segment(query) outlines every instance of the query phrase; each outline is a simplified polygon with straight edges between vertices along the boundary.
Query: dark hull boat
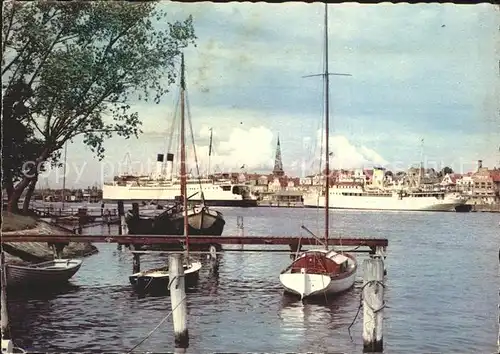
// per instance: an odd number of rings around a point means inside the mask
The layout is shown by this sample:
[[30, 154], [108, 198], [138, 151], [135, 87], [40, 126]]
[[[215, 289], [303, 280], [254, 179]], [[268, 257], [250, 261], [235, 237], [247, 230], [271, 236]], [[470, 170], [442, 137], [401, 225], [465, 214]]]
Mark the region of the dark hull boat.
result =
[[[156, 216], [150, 217], [141, 217], [130, 212], [127, 213], [126, 220], [129, 234], [174, 235], [183, 235], [184, 229], [184, 211], [171, 209], [167, 210]], [[225, 221], [222, 214], [217, 211], [211, 210], [204, 206], [198, 206], [193, 208], [188, 209], [188, 229], [189, 235], [196, 235], [219, 236], [222, 234], [225, 225]]]
[[[169, 283], [170, 283], [168, 266], [149, 270], [133, 274], [129, 276], [129, 280], [135, 291], [140, 294], [157, 295], [169, 295]], [[197, 285], [199, 278], [199, 271], [201, 268], [201, 262], [193, 261], [184, 264], [184, 275], [186, 288], [190, 288]]]

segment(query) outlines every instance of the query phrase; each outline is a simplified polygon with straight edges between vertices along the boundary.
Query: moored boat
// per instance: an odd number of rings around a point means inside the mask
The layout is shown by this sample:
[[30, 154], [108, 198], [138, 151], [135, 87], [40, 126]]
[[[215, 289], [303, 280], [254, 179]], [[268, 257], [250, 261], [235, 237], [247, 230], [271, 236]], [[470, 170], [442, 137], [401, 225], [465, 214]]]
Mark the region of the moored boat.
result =
[[330, 295], [343, 292], [351, 288], [355, 281], [357, 267], [357, 263], [354, 257], [348, 254], [344, 254], [338, 253], [332, 250], [317, 249], [304, 252], [287, 268], [281, 272], [280, 277], [281, 282], [287, 292], [298, 295], [302, 298], [320, 295]]
[[[181, 231], [185, 238], [186, 250], [186, 255], [183, 262], [185, 283], [188, 287], [193, 285], [199, 279], [199, 272], [202, 266], [200, 262], [191, 258], [189, 254], [189, 240], [190, 230], [193, 228], [200, 231], [215, 225], [223, 220], [221, 215], [210, 213], [207, 208], [193, 209], [188, 208], [188, 202], [186, 174], [185, 129], [185, 78], [184, 55], [181, 53], [181, 78], [180, 82], [181, 110], [181, 125], [180, 132], [181, 156], [180, 173], [181, 179], [180, 187], [182, 206], [177, 204], [174, 209], [169, 210], [166, 212], [173, 212], [172, 216], [165, 214], [166, 218], [162, 219], [152, 219], [150, 227], [155, 228], [155, 221], [161, 222], [165, 225], [173, 224]], [[157, 294], [169, 293], [170, 289], [170, 279], [168, 266], [148, 270], [132, 274], [128, 279], [136, 291], [140, 293]], [[134, 216], [140, 221], [144, 222], [138, 215]], [[162, 226], [157, 229], [161, 230]]]
[[[380, 190], [374, 191], [366, 191], [361, 184], [351, 183], [338, 183], [329, 189], [329, 198], [328, 207], [332, 209], [376, 210], [409, 211], [456, 211], [458, 207], [461, 210], [468, 200], [455, 193], [447, 193], [443, 191], [403, 191], [405, 190], [391, 191]], [[325, 197], [324, 192], [319, 195], [316, 193], [311, 193], [304, 196], [304, 207], [325, 207]]]
[[[168, 266], [158, 268], [136, 273], [129, 276], [129, 280], [135, 291], [139, 293], [153, 295], [164, 295], [169, 294], [169, 285], [170, 283]], [[199, 271], [203, 265], [198, 261], [193, 261], [184, 263], [184, 276], [186, 288], [194, 287], [197, 283], [199, 278]]]
[[7, 286], [11, 287], [32, 286], [61, 285], [67, 283], [76, 273], [80, 268], [82, 264], [82, 260], [76, 259], [57, 259], [40, 263], [27, 265], [6, 265]]
[[[329, 180], [325, 177], [325, 196], [324, 204], [325, 208], [324, 245], [325, 249], [311, 250], [300, 253], [295, 259], [292, 264], [281, 272], [279, 278], [285, 292], [295, 294], [300, 296], [301, 300], [308, 297], [321, 296], [325, 296], [343, 292], [349, 289], [354, 285], [357, 268], [357, 262], [354, 256], [343, 252], [338, 252], [329, 249], [328, 245], [329, 225]], [[329, 177], [329, 84], [328, 77], [333, 74], [328, 72], [328, 7], [325, 3], [325, 49], [324, 53], [325, 57], [325, 70], [322, 75], [325, 81], [325, 160], [325, 175]], [[338, 75], [348, 75], [346, 74], [335, 74]]]
[[[129, 234], [175, 235], [183, 235], [184, 229], [184, 213], [181, 206], [177, 205], [164, 211], [157, 215], [147, 216], [142, 216], [136, 215], [131, 211], [127, 212], [126, 219]], [[202, 204], [201, 206], [189, 207], [187, 212], [189, 232], [190, 235], [200, 235], [221, 236], [225, 225], [225, 221], [222, 214], [218, 211], [212, 210]]]

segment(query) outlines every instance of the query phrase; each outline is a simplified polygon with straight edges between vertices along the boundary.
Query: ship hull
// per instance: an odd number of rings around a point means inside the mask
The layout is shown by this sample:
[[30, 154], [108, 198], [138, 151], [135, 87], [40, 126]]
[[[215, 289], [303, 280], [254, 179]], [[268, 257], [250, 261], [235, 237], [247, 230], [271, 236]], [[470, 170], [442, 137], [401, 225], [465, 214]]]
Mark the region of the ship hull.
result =
[[[184, 217], [182, 212], [177, 215], [168, 215], [151, 218], [134, 217], [132, 214], [128, 214], [126, 218], [129, 234], [174, 235], [184, 235]], [[200, 210], [202, 211], [190, 212], [188, 215], [188, 229], [189, 235], [196, 235], [219, 236], [222, 234], [225, 225], [225, 221], [221, 213], [212, 211]]]
[[[257, 200], [247, 199], [249, 200], [226, 200], [222, 199], [216, 200], [206, 200], [202, 201], [201, 199], [190, 198], [188, 203], [200, 204], [204, 204], [210, 207], [242, 207], [246, 208], [251, 207], [257, 207], [258, 205]], [[115, 202], [119, 200], [124, 202], [124, 204], [139, 203], [151, 203], [152, 199], [147, 199], [141, 198], [143, 199], [103, 199], [103, 202], [106, 203]], [[175, 199], [153, 199], [155, 201], [171, 202], [175, 202]]]
[[[401, 199], [394, 197], [360, 196], [355, 197], [333, 196], [329, 196], [329, 209], [336, 209], [372, 210], [403, 211], [446, 211], [455, 212], [457, 207], [466, 203], [461, 199], [438, 199], [434, 197], [405, 197]], [[325, 200], [324, 196], [318, 197], [309, 196], [304, 198], [304, 207], [316, 208], [325, 206]]]
[[[122, 201], [130, 203], [137, 202], [163, 201], [168, 202], [174, 202], [180, 194], [180, 189], [172, 187], [129, 187], [123, 186], [103, 185], [103, 202], [109, 202]], [[214, 186], [203, 188], [204, 204], [208, 206], [237, 207], [257, 207], [257, 198], [244, 198], [240, 195], [234, 194], [230, 191], [221, 191]], [[192, 190], [188, 190], [188, 195], [194, 194], [196, 195], [188, 199], [190, 202], [201, 203], [202, 201], [199, 196], [201, 194], [199, 187]]]
[[[128, 232], [131, 235], [184, 235], [184, 213], [179, 213], [171, 215], [162, 215], [151, 218], [137, 217], [129, 212], [126, 217]], [[190, 210], [188, 214], [188, 235], [220, 236], [224, 230], [225, 222], [223, 216], [220, 212], [206, 209], [207, 208], [197, 208]], [[183, 242], [164, 245], [137, 245], [135, 246], [142, 249], [169, 250], [180, 250], [184, 249]], [[190, 246], [190, 250], [208, 250], [211, 244], [195, 244]]]

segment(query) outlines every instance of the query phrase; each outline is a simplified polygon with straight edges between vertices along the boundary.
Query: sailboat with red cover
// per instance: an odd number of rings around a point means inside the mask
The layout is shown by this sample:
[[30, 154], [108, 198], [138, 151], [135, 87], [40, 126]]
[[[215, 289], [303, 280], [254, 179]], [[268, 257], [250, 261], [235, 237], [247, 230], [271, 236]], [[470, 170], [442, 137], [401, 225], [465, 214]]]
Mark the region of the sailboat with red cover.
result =
[[351, 76], [347, 74], [337, 74], [329, 73], [328, 68], [328, 11], [327, 4], [325, 4], [325, 52], [324, 50], [325, 69], [324, 73], [319, 75], [324, 77], [325, 89], [325, 130], [326, 134], [325, 143], [325, 220], [324, 249], [308, 250], [298, 255], [291, 265], [282, 271], [280, 275], [280, 281], [286, 292], [298, 295], [303, 299], [307, 297], [320, 296], [339, 293], [343, 292], [349, 289], [354, 285], [357, 268], [357, 262], [354, 256], [341, 251], [337, 252], [328, 248], [329, 216], [329, 169], [329, 75], [334, 75]]

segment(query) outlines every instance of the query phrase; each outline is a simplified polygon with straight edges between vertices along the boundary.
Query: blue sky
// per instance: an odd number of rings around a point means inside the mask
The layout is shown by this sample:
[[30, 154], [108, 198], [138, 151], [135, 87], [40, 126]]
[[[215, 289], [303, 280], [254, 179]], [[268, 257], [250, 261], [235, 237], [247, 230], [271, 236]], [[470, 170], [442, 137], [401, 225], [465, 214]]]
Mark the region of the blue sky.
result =
[[[420, 160], [420, 141], [424, 137], [424, 162], [429, 167], [439, 168], [450, 165], [459, 172], [474, 169], [476, 159], [482, 159], [489, 167], [499, 163], [500, 127], [500, 80], [499, 76], [500, 44], [500, 11], [490, 4], [468, 5], [440, 4], [364, 4], [329, 4], [329, 21], [330, 71], [350, 73], [353, 77], [332, 77], [330, 83], [332, 164], [336, 167], [358, 167], [382, 164], [390, 168], [404, 168]], [[322, 79], [301, 77], [321, 72], [323, 67], [323, 4], [287, 3], [184, 3], [163, 2], [159, 5], [168, 11], [170, 20], [181, 20], [192, 13], [198, 39], [196, 48], [186, 50], [187, 83], [198, 156], [203, 171], [207, 165], [209, 127], [213, 127], [215, 155], [212, 159], [212, 168], [237, 171], [245, 163], [248, 172], [272, 170], [277, 133], [281, 141], [284, 168], [289, 174], [299, 176], [317, 172], [319, 166], [311, 161], [318, 157], [322, 116]], [[178, 90], [174, 89], [159, 105], [136, 102], [133, 106], [143, 119], [143, 134], [136, 140], [111, 139], [106, 145], [106, 158], [100, 163], [76, 141], [68, 147], [68, 186], [85, 186], [111, 179], [120, 169], [119, 165], [129, 152], [135, 171], [148, 169], [148, 160], [153, 163], [157, 152], [163, 152]], [[62, 171], [51, 171], [47, 182], [52, 186], [61, 185]]]

